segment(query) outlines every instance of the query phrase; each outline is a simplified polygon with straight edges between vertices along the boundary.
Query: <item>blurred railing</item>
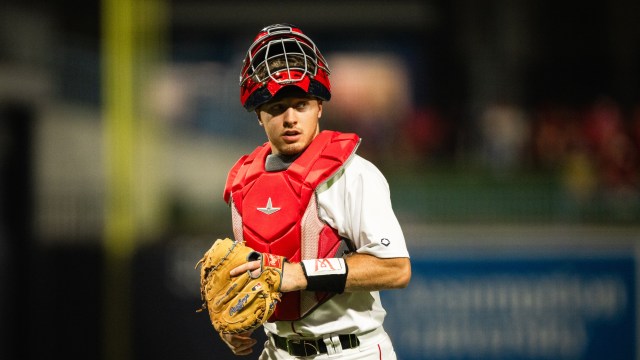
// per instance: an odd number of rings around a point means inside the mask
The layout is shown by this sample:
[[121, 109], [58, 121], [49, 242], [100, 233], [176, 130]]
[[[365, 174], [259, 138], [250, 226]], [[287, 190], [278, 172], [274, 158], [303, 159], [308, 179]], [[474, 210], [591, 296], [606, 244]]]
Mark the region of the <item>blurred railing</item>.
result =
[[480, 223], [555, 223], [615, 225], [632, 225], [640, 222], [640, 202], [636, 193], [625, 194], [612, 191], [596, 191], [587, 198], [575, 198], [557, 177], [551, 174], [530, 173], [511, 176], [507, 178], [495, 178], [485, 173], [426, 169], [420, 173], [405, 173], [391, 172], [388, 178], [390, 184], [393, 204], [400, 217], [413, 222], [434, 223], [451, 222]]

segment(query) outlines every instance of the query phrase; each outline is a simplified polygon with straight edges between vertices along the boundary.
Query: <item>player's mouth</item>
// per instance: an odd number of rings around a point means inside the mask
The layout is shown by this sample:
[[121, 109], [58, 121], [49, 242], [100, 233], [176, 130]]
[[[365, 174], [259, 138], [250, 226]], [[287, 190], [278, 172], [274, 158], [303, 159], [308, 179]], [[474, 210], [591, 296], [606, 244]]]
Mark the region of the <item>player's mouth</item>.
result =
[[287, 130], [282, 134], [282, 138], [285, 142], [290, 143], [296, 142], [300, 139], [302, 135], [300, 131], [294, 130]]

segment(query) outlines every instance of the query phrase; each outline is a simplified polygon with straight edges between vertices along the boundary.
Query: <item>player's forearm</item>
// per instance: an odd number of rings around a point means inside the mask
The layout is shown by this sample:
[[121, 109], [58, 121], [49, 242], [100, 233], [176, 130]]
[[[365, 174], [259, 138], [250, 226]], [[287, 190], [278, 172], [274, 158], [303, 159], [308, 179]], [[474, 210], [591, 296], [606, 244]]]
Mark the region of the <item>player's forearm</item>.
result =
[[375, 291], [389, 289], [403, 288], [407, 286], [411, 277], [411, 267], [409, 258], [390, 258], [382, 259], [371, 255], [361, 254], [355, 254], [346, 258], [349, 269], [345, 291], [349, 292], [356, 291]]
[[[363, 291], [375, 291], [387, 289], [403, 288], [407, 286], [411, 277], [411, 267], [409, 258], [393, 258], [383, 259], [364, 254], [354, 254], [345, 258], [348, 268], [348, 272], [344, 292]], [[282, 284], [281, 291], [286, 292], [307, 289], [307, 279], [299, 263], [287, 263], [285, 266]]]

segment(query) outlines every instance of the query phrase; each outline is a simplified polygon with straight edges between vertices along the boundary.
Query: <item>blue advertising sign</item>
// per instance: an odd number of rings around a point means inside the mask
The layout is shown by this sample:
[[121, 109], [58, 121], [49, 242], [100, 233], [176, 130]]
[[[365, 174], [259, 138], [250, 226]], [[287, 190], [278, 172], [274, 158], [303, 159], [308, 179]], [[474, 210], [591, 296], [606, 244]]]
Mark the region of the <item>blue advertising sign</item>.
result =
[[381, 292], [382, 301], [389, 314], [384, 326], [392, 338], [399, 359], [452, 359], [565, 360], [592, 360], [613, 359], [636, 360], [636, 279], [635, 260], [632, 255], [612, 256], [591, 254], [587, 256], [543, 256], [516, 258], [459, 258], [412, 258], [413, 276], [410, 284], [405, 290]]

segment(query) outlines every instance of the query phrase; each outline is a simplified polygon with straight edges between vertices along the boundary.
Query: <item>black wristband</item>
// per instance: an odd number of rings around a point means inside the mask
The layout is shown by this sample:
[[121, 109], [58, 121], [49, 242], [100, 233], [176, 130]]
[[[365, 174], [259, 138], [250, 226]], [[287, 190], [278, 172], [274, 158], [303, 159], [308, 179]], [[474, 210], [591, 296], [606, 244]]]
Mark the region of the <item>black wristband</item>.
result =
[[336, 293], [340, 294], [344, 292], [346, 284], [348, 269], [346, 262], [341, 258], [326, 258], [324, 259], [317, 259], [303, 260], [301, 264], [303, 272], [307, 281], [307, 285], [306, 290], [313, 291], [319, 291]]

